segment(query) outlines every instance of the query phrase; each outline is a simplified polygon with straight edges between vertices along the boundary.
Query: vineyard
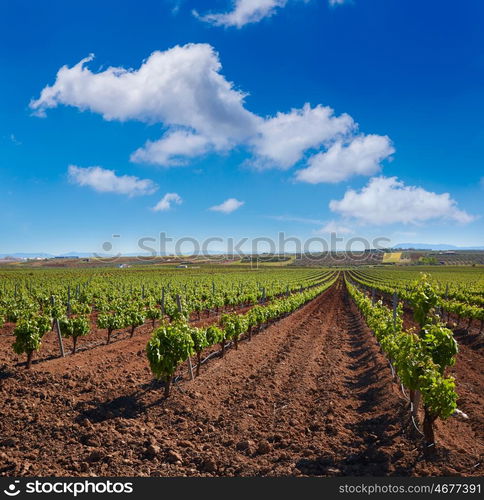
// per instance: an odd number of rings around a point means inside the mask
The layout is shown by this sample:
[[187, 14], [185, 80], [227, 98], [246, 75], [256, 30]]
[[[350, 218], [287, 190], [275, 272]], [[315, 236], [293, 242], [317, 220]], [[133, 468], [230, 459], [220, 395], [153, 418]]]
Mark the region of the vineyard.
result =
[[194, 269], [159, 268], [25, 269], [6, 268], [0, 271], [0, 390], [4, 403], [0, 409], [0, 475], [118, 476], [347, 475], [482, 475], [483, 441], [483, 374], [484, 270], [478, 267], [329, 269], [267, 266], [256, 270], [214, 266]]

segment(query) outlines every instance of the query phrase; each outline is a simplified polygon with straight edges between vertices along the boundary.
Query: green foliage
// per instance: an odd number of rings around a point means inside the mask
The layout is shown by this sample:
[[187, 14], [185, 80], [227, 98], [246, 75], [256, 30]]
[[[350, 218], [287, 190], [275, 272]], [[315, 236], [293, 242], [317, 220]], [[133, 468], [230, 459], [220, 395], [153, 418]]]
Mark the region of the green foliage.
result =
[[133, 306], [126, 311], [124, 320], [126, 325], [133, 327], [137, 327], [143, 325], [145, 321], [145, 312], [138, 307]]
[[66, 313], [66, 308], [61, 301], [57, 298], [53, 296], [54, 302], [54, 304], [50, 303], [46, 309], [50, 317], [54, 319], [61, 319]]
[[18, 354], [28, 353], [40, 350], [42, 338], [50, 329], [50, 319], [43, 316], [38, 317], [21, 320], [15, 328], [14, 333], [16, 339], [13, 345], [14, 352]]
[[436, 258], [432, 256], [428, 256], [426, 257], [422, 257], [419, 259], [419, 263], [426, 265], [436, 265], [438, 262]]
[[89, 304], [78, 302], [74, 302], [76, 303], [71, 304], [71, 313], [74, 315], [89, 315], [91, 312], [91, 308]]
[[[258, 314], [246, 316], [238, 324], [234, 324], [237, 338], [251, 327], [269, 322], [292, 310], [293, 306], [286, 302], [280, 302], [277, 297], [286, 293], [299, 292], [300, 288], [312, 287], [311, 292], [324, 289], [333, 283], [337, 273], [329, 269], [262, 269], [252, 272], [226, 266], [222, 270], [218, 268], [191, 269], [189, 273], [167, 268], [136, 266], [136, 269], [121, 270], [105, 268], [28, 269], [0, 270], [0, 325], [5, 320], [17, 324], [43, 315], [50, 324], [53, 318], [60, 321], [63, 335], [72, 336], [73, 324], [66, 321], [66, 314], [70, 312], [71, 318], [86, 317], [92, 322], [92, 312], [96, 315], [97, 327], [108, 330], [108, 343], [112, 332], [131, 326], [135, 328], [147, 319], [154, 321], [162, 317], [160, 306], [163, 302], [165, 314], [174, 322], [186, 320], [194, 311], [220, 310], [223, 306], [254, 305], [261, 298], [261, 289], [265, 289], [268, 306], [254, 308]], [[178, 313], [177, 296], [181, 298], [183, 314]], [[305, 292], [301, 297], [302, 302], [297, 307], [310, 298]], [[214, 337], [225, 339], [225, 332], [216, 335], [214, 329]]]
[[43, 315], [37, 315], [33, 317], [33, 318], [41, 335], [42, 336], [43, 336], [47, 333], [52, 330], [52, 320], [50, 317]]
[[247, 314], [247, 318], [249, 327], [257, 326], [262, 324], [266, 322], [267, 316], [267, 311], [265, 307], [257, 305], [253, 307]]
[[151, 320], [153, 321], [161, 319], [162, 315], [161, 309], [157, 307], [154, 305], [150, 305], [146, 310], [146, 317]]
[[187, 321], [188, 319], [188, 314], [185, 310], [181, 311], [179, 311], [177, 307], [173, 306], [171, 310], [172, 311], [167, 311], [168, 314], [171, 320], [171, 321], [175, 322], [180, 321]]
[[454, 364], [457, 351], [457, 345], [451, 331], [438, 322], [438, 318], [432, 313], [437, 301], [435, 291], [424, 275], [417, 285], [416, 290], [411, 293], [415, 306], [418, 310], [418, 319], [424, 325], [420, 333], [403, 331], [402, 308], [397, 308], [397, 319], [393, 322], [393, 312], [379, 301], [373, 305], [370, 298], [346, 280], [347, 288], [364, 317], [368, 325], [373, 331], [383, 350], [394, 364], [399, 378], [405, 387], [414, 391], [420, 391], [426, 408], [434, 417], [447, 418], [455, 411], [457, 398], [453, 379], [444, 377], [445, 368]]
[[224, 340], [225, 340], [225, 331], [220, 328], [214, 325], [210, 326], [206, 329], [206, 337], [208, 345], [212, 345], [220, 343]]
[[399, 378], [405, 387], [411, 390], [419, 390], [422, 376], [429, 365], [430, 360], [426, 350], [422, 348], [422, 341], [416, 334], [403, 332], [396, 337], [396, 345], [394, 361]]
[[248, 322], [244, 316], [240, 316], [236, 314], [226, 314], [222, 316], [220, 323], [225, 331], [225, 337], [230, 340], [238, 340], [241, 335], [247, 331], [248, 326]]
[[412, 305], [415, 320], [422, 328], [427, 324], [435, 317], [435, 308], [439, 302], [439, 296], [432, 285], [427, 274], [422, 274], [419, 280], [414, 283], [412, 291], [409, 297], [410, 304]]
[[179, 364], [186, 360], [193, 354], [194, 344], [191, 333], [191, 328], [184, 322], [179, 321], [172, 323], [163, 325], [154, 331], [146, 347], [148, 361], [153, 374], [156, 378], [171, 379]]
[[193, 349], [196, 353], [200, 353], [205, 348], [209, 346], [208, 340], [207, 339], [206, 330], [201, 328], [191, 328], [191, 336], [193, 343]]
[[443, 374], [447, 366], [451, 366], [455, 364], [455, 358], [458, 352], [458, 345], [453, 335], [452, 331], [444, 327], [441, 323], [435, 324], [428, 324], [423, 327], [422, 334], [422, 342], [426, 351], [430, 356], [434, 362], [439, 368], [440, 373]]
[[[396, 290], [400, 299], [412, 305], [416, 301], [420, 302], [423, 298], [423, 304], [430, 299], [435, 303], [428, 304], [423, 311], [416, 313], [420, 316], [417, 320], [422, 327], [429, 312], [433, 317], [438, 309], [454, 314], [459, 317], [484, 321], [484, 269], [480, 268], [473, 270], [469, 268], [461, 268], [457, 270], [446, 266], [438, 271], [433, 271], [433, 281], [428, 274], [420, 277], [420, 283], [413, 280], [416, 272], [410, 268], [403, 268], [391, 270], [353, 271], [349, 273], [352, 279], [368, 289], [374, 289], [391, 296]], [[425, 288], [431, 286], [433, 290], [428, 297]], [[438, 303], [435, 302], [434, 294], [438, 295]], [[436, 280], [435, 276], [439, 277], [444, 281]], [[415, 290], [416, 284], [419, 289]], [[424, 287], [423, 282], [427, 283]]]
[[64, 317], [59, 320], [59, 323], [62, 336], [75, 338], [87, 335], [90, 331], [90, 327], [89, 318], [82, 316], [68, 318]]
[[111, 332], [123, 328], [126, 324], [125, 319], [123, 315], [115, 312], [109, 313], [99, 313], [97, 320], [97, 326], [102, 329], [105, 329]]
[[423, 401], [427, 409], [433, 416], [445, 419], [451, 416], [455, 411], [457, 407], [457, 401], [458, 397], [455, 388], [454, 378], [450, 377], [447, 378], [440, 376], [439, 371], [430, 367], [421, 377], [420, 382], [419, 389], [422, 395]]

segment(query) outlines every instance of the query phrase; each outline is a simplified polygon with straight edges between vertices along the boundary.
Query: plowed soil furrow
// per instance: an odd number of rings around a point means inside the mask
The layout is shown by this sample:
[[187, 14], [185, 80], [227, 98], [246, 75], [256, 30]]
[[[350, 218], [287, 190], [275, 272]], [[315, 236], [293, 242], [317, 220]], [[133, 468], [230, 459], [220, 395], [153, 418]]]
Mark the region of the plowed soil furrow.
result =
[[202, 367], [201, 375], [193, 381], [188, 380], [186, 365], [180, 368], [181, 381], [174, 386], [172, 397], [164, 401], [161, 385], [152, 381], [143, 350], [145, 339], [135, 338], [66, 359], [53, 360], [38, 366], [29, 374], [19, 370], [0, 372], [0, 395], [4, 403], [0, 408], [0, 475], [158, 475], [166, 476], [197, 475], [480, 475], [481, 438], [470, 423], [453, 418], [438, 426], [439, 451], [433, 461], [426, 461], [421, 452], [421, 443], [408, 418], [408, 407], [372, 334], [360, 319], [340, 280], [329, 290], [290, 316], [270, 326], [252, 339], [227, 352], [224, 358], [214, 358]]

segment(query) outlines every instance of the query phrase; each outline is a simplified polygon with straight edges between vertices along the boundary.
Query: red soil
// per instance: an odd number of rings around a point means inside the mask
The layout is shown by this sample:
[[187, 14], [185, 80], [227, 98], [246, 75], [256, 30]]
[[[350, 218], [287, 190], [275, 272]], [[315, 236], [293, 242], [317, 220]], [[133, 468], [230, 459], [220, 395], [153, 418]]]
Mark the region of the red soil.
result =
[[409, 419], [408, 407], [372, 334], [360, 319], [341, 281], [304, 307], [240, 345], [238, 350], [230, 349], [224, 358], [214, 358], [202, 366], [201, 375], [193, 381], [189, 381], [186, 364], [179, 369], [180, 381], [174, 386], [172, 396], [164, 401], [162, 387], [152, 379], [146, 360], [144, 349], [150, 329], [144, 326], [135, 336], [71, 356], [39, 363], [28, 373], [10, 360], [0, 372], [0, 475], [114, 476], [271, 475], [480, 475], [483, 449], [480, 393], [482, 377], [477, 358], [467, 358], [466, 350], [456, 367], [461, 397], [459, 408], [469, 414], [469, 420], [453, 418], [437, 424], [438, 451], [434, 459], [426, 460], [421, 452], [422, 444]]

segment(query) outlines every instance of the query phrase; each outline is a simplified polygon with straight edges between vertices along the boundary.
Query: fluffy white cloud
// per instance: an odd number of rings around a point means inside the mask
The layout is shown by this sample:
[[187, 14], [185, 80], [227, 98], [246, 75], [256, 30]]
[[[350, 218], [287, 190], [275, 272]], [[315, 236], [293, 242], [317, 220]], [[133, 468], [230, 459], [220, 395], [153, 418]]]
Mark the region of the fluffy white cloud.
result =
[[225, 201], [219, 205], [214, 206], [210, 208], [211, 211], [215, 211], [220, 212], [227, 214], [229, 214], [233, 212], [239, 208], [244, 205], [245, 202], [240, 201], [234, 198], [230, 198]]
[[473, 221], [474, 217], [457, 208], [457, 204], [448, 193], [437, 194], [416, 186], [407, 186], [395, 177], [385, 177], [381, 176], [370, 179], [369, 183], [359, 191], [348, 189], [342, 200], [332, 200], [329, 205], [331, 210], [344, 216], [354, 218], [363, 223], [378, 225], [383, 225], [397, 223], [419, 223], [434, 219], [445, 219], [452, 220], [462, 223], [467, 223]]
[[131, 161], [141, 163], [148, 163], [169, 166], [182, 165], [186, 163], [187, 159], [196, 157], [206, 153], [211, 149], [210, 141], [204, 137], [186, 130], [175, 130], [167, 133], [159, 141], [149, 141], [141, 148], [135, 151], [130, 157]]
[[157, 191], [158, 187], [153, 181], [147, 179], [139, 179], [138, 177], [125, 175], [120, 176], [116, 175], [115, 171], [102, 168], [98, 166], [86, 167], [79, 167], [71, 164], [68, 168], [68, 177], [70, 182], [77, 185], [89, 187], [99, 192], [122, 194], [130, 196], [149, 195]]
[[[254, 155], [248, 162], [258, 168], [273, 168], [288, 169], [301, 160], [308, 152], [317, 153], [325, 151], [338, 141], [347, 144], [357, 132], [357, 125], [348, 114], [335, 115], [333, 109], [327, 106], [306, 104], [301, 108], [266, 118], [255, 114], [245, 108], [245, 94], [239, 90], [221, 74], [221, 65], [216, 51], [209, 44], [188, 44], [152, 54], [136, 69], [110, 67], [97, 73], [88, 68], [88, 63], [94, 59], [91, 55], [72, 67], [63, 66], [58, 72], [54, 84], [43, 89], [38, 99], [31, 101], [30, 106], [34, 114], [44, 117], [47, 110], [64, 104], [101, 114], [106, 120], [135, 120], [164, 127], [167, 132], [157, 141], [148, 141], [131, 155], [131, 161], [169, 166], [185, 164], [187, 160], [212, 152], [226, 152], [242, 145]], [[348, 161], [357, 159], [356, 143], [348, 148], [352, 154]], [[327, 162], [326, 157], [317, 157], [313, 161]]]
[[307, 102], [302, 109], [294, 109], [287, 113], [278, 113], [275, 117], [269, 118], [259, 124], [259, 134], [253, 139], [252, 143], [257, 156], [253, 163], [260, 167], [276, 167], [285, 169], [289, 168], [299, 161], [306, 150], [320, 147], [338, 138], [351, 132], [356, 126], [352, 118], [346, 114], [335, 116], [332, 108], [319, 105], [313, 108]]
[[178, 205], [182, 203], [182, 198], [176, 193], [168, 193], [163, 196], [163, 198], [151, 209], [154, 211], [167, 211], [171, 209], [172, 202], [173, 203], [178, 204]]
[[340, 141], [336, 142], [327, 151], [316, 154], [309, 158], [307, 168], [297, 171], [296, 176], [298, 180], [314, 184], [324, 182], [336, 183], [345, 180], [354, 175], [372, 175], [380, 171], [381, 167], [380, 163], [395, 152], [390, 140], [387, 136], [369, 135], [355, 137], [347, 146]]
[[332, 220], [328, 222], [325, 225], [317, 231], [315, 232], [318, 234], [326, 234], [330, 233], [343, 234], [349, 234], [353, 232], [351, 229], [343, 225], [336, 221]]
[[[31, 101], [30, 106], [38, 116], [44, 116], [47, 109], [63, 104], [99, 113], [107, 120], [136, 120], [148, 123], [162, 123], [170, 127], [185, 127], [199, 134], [218, 148], [228, 148], [244, 140], [255, 131], [260, 118], [246, 110], [243, 102], [245, 94], [237, 90], [220, 74], [221, 66], [218, 55], [209, 44], [188, 44], [184, 46], [178, 46], [163, 52], [157, 51], [151, 54], [137, 70], [129, 70], [118, 67], [110, 67], [101, 72], [94, 73], [85, 65], [94, 59], [92, 55], [70, 68], [65, 66], [58, 71], [55, 83], [43, 89], [39, 99]], [[187, 139], [192, 140], [187, 133]]]
[[[222, 13], [213, 13], [204, 15], [200, 15], [195, 9], [193, 13], [197, 18], [216, 26], [231, 27], [235, 27], [240, 28], [248, 24], [260, 22], [262, 19], [270, 17], [276, 13], [278, 9], [285, 7], [289, 0], [233, 0], [232, 5], [232, 10]], [[350, 0], [327, 0], [330, 6], [342, 5]], [[311, 0], [299, 0], [299, 3], [303, 2], [307, 3]]]
[[193, 11], [194, 15], [201, 20], [217, 26], [232, 27], [240, 28], [247, 24], [258, 22], [267, 17], [274, 15], [277, 9], [285, 6], [288, 0], [235, 0], [232, 10], [228, 12], [215, 14], [199, 15], [197, 11]]

